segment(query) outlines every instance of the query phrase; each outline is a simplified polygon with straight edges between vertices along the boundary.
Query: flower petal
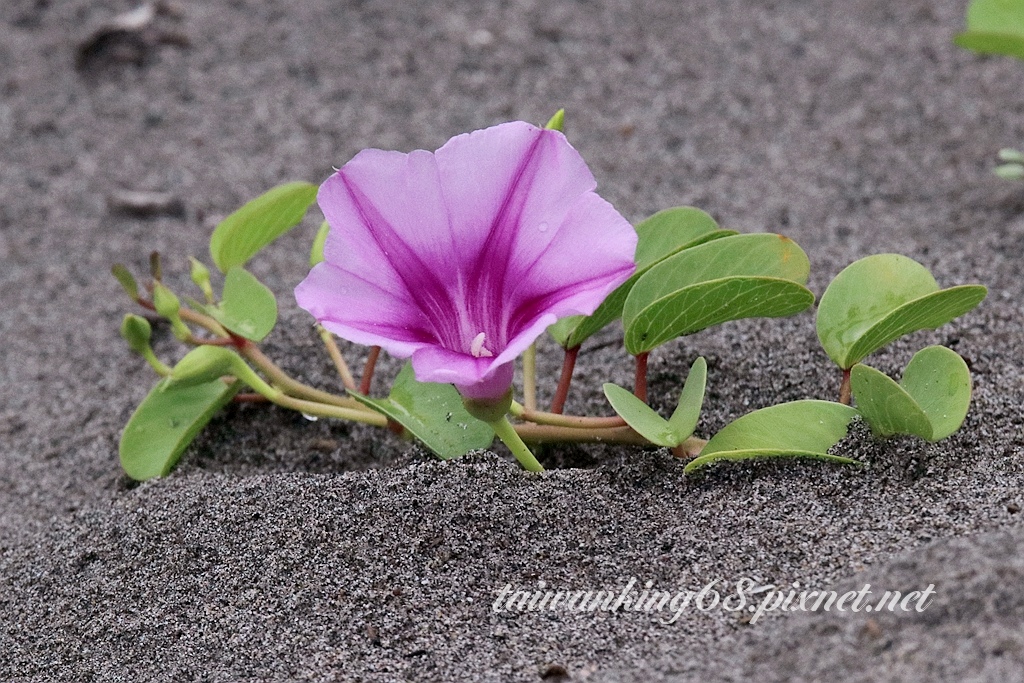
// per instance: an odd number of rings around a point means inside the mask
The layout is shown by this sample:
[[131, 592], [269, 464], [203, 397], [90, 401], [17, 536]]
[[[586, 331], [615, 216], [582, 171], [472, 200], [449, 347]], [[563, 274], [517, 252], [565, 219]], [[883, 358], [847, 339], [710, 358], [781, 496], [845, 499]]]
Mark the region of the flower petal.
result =
[[413, 323], [423, 316], [403, 294], [397, 294], [373, 282], [366, 280], [324, 261], [313, 268], [309, 274], [294, 290], [298, 305], [311, 313], [325, 328], [343, 338], [360, 344], [380, 346], [396, 357], [409, 357], [416, 349], [434, 341], [429, 331]]
[[368, 149], [360, 153], [321, 186], [318, 199], [331, 228], [325, 248], [325, 259], [295, 291], [299, 303], [331, 330], [357, 343], [378, 344], [396, 356], [411, 356], [418, 380], [454, 383], [465, 396], [499, 397], [512, 381], [512, 361], [560, 316], [592, 313], [604, 298], [632, 273], [636, 233], [626, 220], [593, 192], [596, 182], [582, 159], [560, 132], [541, 129], [523, 122], [513, 122], [452, 138], [434, 154], [420, 150], [407, 154]]
[[496, 363], [494, 358], [476, 358], [435, 346], [425, 346], [414, 353], [412, 357], [413, 368], [418, 381], [456, 384], [463, 396], [476, 399], [493, 399], [502, 397], [511, 385], [515, 366], [511, 361]]

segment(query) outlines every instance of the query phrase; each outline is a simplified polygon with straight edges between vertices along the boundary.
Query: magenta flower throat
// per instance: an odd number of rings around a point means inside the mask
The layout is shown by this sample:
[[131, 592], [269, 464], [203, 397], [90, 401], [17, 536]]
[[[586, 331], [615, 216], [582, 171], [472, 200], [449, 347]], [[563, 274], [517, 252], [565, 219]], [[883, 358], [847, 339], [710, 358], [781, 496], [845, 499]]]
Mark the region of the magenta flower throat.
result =
[[511, 386], [514, 360], [549, 326], [564, 316], [592, 313], [611, 291], [633, 274], [637, 235], [627, 220], [593, 191], [597, 184], [580, 155], [560, 132], [513, 121], [453, 138], [434, 153], [418, 150], [408, 154], [371, 149], [362, 151], [321, 185], [317, 199], [330, 227], [322, 261], [295, 290], [297, 302], [328, 330], [355, 343], [380, 346], [396, 358], [410, 357], [418, 381], [454, 384], [466, 398], [487, 400], [501, 398]]

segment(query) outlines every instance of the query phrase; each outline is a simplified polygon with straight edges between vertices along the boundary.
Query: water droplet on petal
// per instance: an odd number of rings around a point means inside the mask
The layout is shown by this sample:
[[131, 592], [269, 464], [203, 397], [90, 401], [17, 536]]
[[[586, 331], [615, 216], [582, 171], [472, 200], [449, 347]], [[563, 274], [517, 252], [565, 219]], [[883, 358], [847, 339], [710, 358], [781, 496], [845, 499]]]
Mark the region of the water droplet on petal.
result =
[[546, 222], [541, 222], [538, 226], [538, 228], [539, 232], [544, 233], [549, 229], [549, 224]]
[[302, 413], [302, 416], [307, 420], [313, 422], [317, 421], [319, 419], [318, 416]]

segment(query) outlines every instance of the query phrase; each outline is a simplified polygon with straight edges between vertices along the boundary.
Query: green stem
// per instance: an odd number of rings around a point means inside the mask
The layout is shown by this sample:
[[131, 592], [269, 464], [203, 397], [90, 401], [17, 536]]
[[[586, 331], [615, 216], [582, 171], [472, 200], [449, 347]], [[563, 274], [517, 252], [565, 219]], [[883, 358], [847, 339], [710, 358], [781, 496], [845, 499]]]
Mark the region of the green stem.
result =
[[508, 448], [525, 469], [532, 472], [541, 472], [545, 470], [537, 460], [505, 415], [497, 420], [489, 423], [496, 434]]
[[520, 424], [515, 426], [515, 430], [523, 440], [533, 443], [604, 443], [625, 444], [647, 446], [652, 445], [648, 440], [629, 427], [622, 427], [595, 429], [588, 429], [532, 424]]
[[596, 429], [620, 427], [625, 426], [626, 422], [619, 416], [607, 417], [597, 417], [571, 416], [529, 409], [517, 402], [513, 401], [510, 407], [511, 414], [519, 419], [537, 424], [585, 429]]
[[328, 405], [318, 402], [299, 399], [289, 396], [279, 389], [271, 386], [246, 364], [235, 356], [234, 374], [258, 393], [277, 405], [295, 410], [307, 415], [336, 418], [361, 422], [385, 428], [388, 424], [386, 416], [375, 412], [332, 405]]
[[317, 330], [342, 380], [344, 386], [347, 390], [354, 391], [356, 388], [356, 383], [347, 364], [344, 359], [338, 346], [331, 332], [317, 324]]
[[160, 376], [165, 377], [169, 376], [173, 372], [171, 368], [158, 359], [151, 347], [147, 346], [145, 349], [139, 352], [147, 362]]
[[240, 354], [262, 371], [271, 381], [293, 396], [303, 399], [365, 412], [371, 412], [353, 399], [339, 396], [310, 387], [293, 379], [285, 373], [254, 344], [246, 341], [239, 349]]
[[346, 408], [334, 405], [326, 405], [318, 402], [299, 399], [288, 396], [278, 390], [276, 397], [266, 396], [270, 401], [280, 406], [298, 411], [304, 414], [319, 417], [344, 419], [367, 424], [378, 427], [388, 427], [389, 425], [387, 417], [371, 410]]
[[536, 410], [537, 406], [536, 387], [536, 355], [537, 351], [535, 342], [528, 347], [523, 356], [523, 375], [524, 403], [527, 410]]

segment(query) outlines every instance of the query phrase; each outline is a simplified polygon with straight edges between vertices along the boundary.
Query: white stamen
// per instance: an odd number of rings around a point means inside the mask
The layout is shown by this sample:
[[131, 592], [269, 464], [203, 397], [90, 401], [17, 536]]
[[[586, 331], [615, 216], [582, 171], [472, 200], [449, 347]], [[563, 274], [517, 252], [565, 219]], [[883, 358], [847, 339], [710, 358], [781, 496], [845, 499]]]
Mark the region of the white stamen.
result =
[[485, 333], [481, 332], [475, 337], [471, 343], [470, 351], [473, 356], [478, 358], [483, 357], [493, 357], [493, 353], [484, 347], [485, 337]]

